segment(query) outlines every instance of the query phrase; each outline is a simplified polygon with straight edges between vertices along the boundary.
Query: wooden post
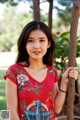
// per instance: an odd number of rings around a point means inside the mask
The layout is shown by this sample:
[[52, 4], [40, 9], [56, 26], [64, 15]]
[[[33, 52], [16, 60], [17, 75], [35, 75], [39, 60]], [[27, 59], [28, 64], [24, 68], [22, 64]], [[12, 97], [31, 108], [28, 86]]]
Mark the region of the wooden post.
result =
[[53, 0], [48, 0], [49, 2], [49, 8], [48, 21], [48, 25], [50, 29], [51, 33], [52, 31], [52, 17], [53, 5]]
[[[80, 4], [73, 4], [72, 13], [71, 27], [70, 32], [70, 42], [69, 57], [69, 66], [75, 66], [76, 60], [76, 50], [77, 50], [76, 46], [78, 46], [76, 44], [77, 40], [76, 42], [77, 34], [78, 24], [79, 16]], [[73, 115], [74, 117], [74, 110], [73, 112], [74, 108], [74, 104], [75, 92], [75, 83], [73, 79], [71, 78], [69, 78], [68, 92], [67, 105], [67, 120], [74, 120]], [[73, 0], [79, 2], [80, 2], [80, 0]]]
[[40, 3], [39, 2], [41, 1], [37, 0], [33, 0], [33, 19], [36, 20], [40, 21], [40, 9], [39, 5]]

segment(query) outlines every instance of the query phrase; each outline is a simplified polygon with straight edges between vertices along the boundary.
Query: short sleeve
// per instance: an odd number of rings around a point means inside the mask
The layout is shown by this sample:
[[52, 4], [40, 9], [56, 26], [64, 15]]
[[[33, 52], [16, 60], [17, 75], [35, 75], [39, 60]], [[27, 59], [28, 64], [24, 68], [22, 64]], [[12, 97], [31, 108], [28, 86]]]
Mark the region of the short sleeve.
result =
[[55, 84], [55, 82], [58, 82], [59, 78], [60, 80], [57, 69], [53, 66], [49, 66], [50, 73]]
[[17, 76], [16, 78], [17, 74], [15, 70], [13, 65], [9, 67], [4, 75], [4, 79], [6, 80], [8, 78], [14, 83], [17, 85]]
[[58, 74], [58, 72], [56, 68], [54, 68], [55, 74], [55, 82], [58, 82], [60, 78]]

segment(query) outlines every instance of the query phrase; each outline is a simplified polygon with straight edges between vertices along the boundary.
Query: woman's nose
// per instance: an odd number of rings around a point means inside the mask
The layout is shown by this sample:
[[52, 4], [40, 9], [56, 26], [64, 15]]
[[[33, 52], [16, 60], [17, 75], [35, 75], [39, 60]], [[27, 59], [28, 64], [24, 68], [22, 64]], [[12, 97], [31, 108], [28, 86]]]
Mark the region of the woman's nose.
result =
[[35, 43], [34, 44], [34, 48], [37, 49], [40, 47], [39, 43], [37, 42]]

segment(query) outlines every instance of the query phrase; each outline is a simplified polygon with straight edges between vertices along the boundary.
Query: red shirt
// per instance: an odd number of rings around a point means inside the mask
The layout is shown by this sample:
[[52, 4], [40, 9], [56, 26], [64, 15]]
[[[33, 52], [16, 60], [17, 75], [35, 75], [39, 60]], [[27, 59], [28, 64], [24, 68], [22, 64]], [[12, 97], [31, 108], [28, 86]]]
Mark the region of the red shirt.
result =
[[15, 84], [17, 85], [18, 99], [18, 113], [20, 117], [21, 118], [23, 118], [20, 120], [27, 120], [27, 118], [25, 118], [24, 111], [24, 110], [28, 109], [26, 110], [32, 111], [36, 111], [36, 101], [39, 100], [41, 101], [41, 111], [50, 111], [51, 115], [50, 116], [50, 120], [55, 120], [56, 114], [54, 112], [54, 103], [53, 99], [54, 93], [54, 85], [59, 79], [57, 71], [55, 67], [51, 66], [47, 66], [47, 74], [45, 78], [42, 82], [39, 82], [32, 77], [23, 66], [18, 64], [13, 64], [15, 65], [10, 66], [7, 71], [5, 75], [4, 76], [5, 79], [8, 78]]

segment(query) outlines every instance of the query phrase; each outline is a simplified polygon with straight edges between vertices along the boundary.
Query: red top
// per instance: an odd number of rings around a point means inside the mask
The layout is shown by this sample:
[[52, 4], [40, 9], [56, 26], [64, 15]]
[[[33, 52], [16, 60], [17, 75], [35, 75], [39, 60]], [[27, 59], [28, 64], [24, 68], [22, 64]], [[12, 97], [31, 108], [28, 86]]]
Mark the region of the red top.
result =
[[5, 75], [4, 76], [5, 79], [8, 78], [15, 84], [17, 85], [18, 95], [18, 113], [20, 117], [21, 118], [23, 118], [20, 120], [28, 120], [25, 118], [24, 111], [26, 109], [30, 111], [35, 111], [36, 109], [36, 105], [35, 101], [40, 100], [41, 102], [41, 110], [44, 111], [49, 111], [51, 112], [50, 119], [51, 120], [55, 120], [56, 115], [53, 110], [54, 110], [54, 103], [53, 99], [54, 93], [54, 85], [59, 79], [57, 71], [55, 68], [56, 67], [51, 66], [47, 66], [48, 70], [47, 68], [47, 74], [45, 78], [42, 82], [39, 82], [36, 80], [31, 76], [30, 75], [23, 66], [18, 64], [13, 64], [15, 65], [10, 66], [7, 71]]

